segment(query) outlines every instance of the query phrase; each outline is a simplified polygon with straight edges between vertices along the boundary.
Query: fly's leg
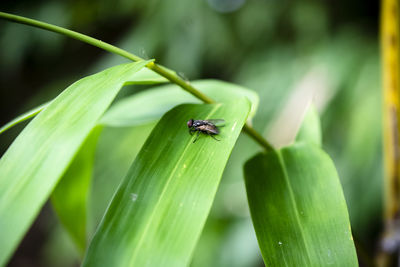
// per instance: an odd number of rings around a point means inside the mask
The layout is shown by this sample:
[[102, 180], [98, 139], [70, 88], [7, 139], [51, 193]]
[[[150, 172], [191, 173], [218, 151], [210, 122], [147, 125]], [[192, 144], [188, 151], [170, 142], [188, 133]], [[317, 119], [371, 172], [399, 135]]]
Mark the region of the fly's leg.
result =
[[195, 143], [198, 139], [199, 137], [201, 132], [199, 131], [197, 131], [197, 135], [194, 141], [192, 142]]
[[190, 129], [189, 127], [189, 131], [190, 135], [193, 135], [194, 132], [198, 132], [197, 131], [195, 128], [191, 127]]
[[209, 134], [211, 137], [217, 141], [221, 141], [214, 136], [215, 135]]

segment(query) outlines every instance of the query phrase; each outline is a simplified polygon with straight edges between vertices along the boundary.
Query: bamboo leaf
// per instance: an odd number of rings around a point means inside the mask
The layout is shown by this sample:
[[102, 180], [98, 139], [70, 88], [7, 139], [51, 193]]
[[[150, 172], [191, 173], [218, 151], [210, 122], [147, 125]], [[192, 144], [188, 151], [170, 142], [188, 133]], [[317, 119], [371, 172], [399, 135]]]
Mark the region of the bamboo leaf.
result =
[[105, 127], [101, 134], [96, 151], [93, 179], [91, 185], [89, 197], [89, 201], [88, 232], [90, 237], [92, 237], [104, 214], [111, 200], [119, 185], [128, 172], [133, 160], [137, 155], [154, 127], [155, 123], [132, 127], [125, 127], [119, 128], [109, 127]]
[[[61, 222], [68, 232], [70, 236], [76, 245], [79, 252], [83, 255], [86, 248], [87, 238], [90, 234], [91, 226], [89, 221], [94, 218], [87, 218], [88, 215], [92, 215], [88, 204], [90, 187], [92, 178], [92, 174], [94, 166], [94, 155], [97, 145], [98, 138], [104, 127], [98, 126], [93, 129], [91, 134], [89, 135], [58, 184], [51, 196], [52, 204]], [[133, 75], [124, 85], [151, 84], [156, 84], [168, 82], [168, 80], [156, 73], [146, 68], [143, 68]], [[110, 186], [110, 181], [103, 181], [108, 190], [114, 192], [115, 187]], [[120, 177], [114, 177], [115, 182], [119, 183]], [[99, 200], [99, 202], [109, 201], [110, 198]], [[135, 140], [143, 133], [136, 133]], [[104, 197], [104, 193], [97, 197]], [[107, 156], [110, 156], [110, 151], [108, 151]], [[132, 146], [128, 149], [132, 150]], [[115, 137], [120, 138], [121, 136]]]
[[[126, 85], [135, 84], [151, 85], [169, 82], [167, 79], [153, 71], [147, 68], [143, 68], [134, 74], [131, 81], [127, 81]], [[168, 70], [172, 73], [175, 73], [171, 70]]]
[[[170, 84], [156, 87], [128, 97], [120, 101], [111, 107], [104, 115], [99, 123], [110, 126], [130, 126], [143, 124], [157, 120], [167, 111], [179, 104], [186, 103], [201, 103], [200, 100], [189, 94], [176, 85]], [[232, 101], [232, 97], [247, 97], [251, 103], [251, 110], [249, 117], [253, 117], [258, 106], [259, 100], [257, 93], [246, 88], [233, 84], [216, 80], [198, 80], [190, 83], [195, 87], [218, 102], [227, 102]]]
[[51, 197], [52, 204], [60, 220], [77, 246], [78, 249], [82, 254], [86, 248], [87, 230], [87, 205], [89, 188], [93, 170], [94, 160], [94, 156], [97, 144], [98, 138], [103, 127], [95, 127], [87, 138], [58, 184], [54, 190]]
[[245, 181], [252, 219], [265, 264], [269, 266], [359, 266], [352, 237], [346, 204], [336, 170], [330, 158], [318, 147], [309, 143], [301, 142], [279, 150], [256, 155], [245, 164]]
[[310, 105], [307, 110], [304, 118], [298, 133], [297, 132], [296, 141], [301, 141], [308, 142], [321, 146], [322, 140], [321, 127], [319, 118], [318, 113], [316, 109], [313, 105]]
[[[124, 85], [150, 85], [164, 83], [168, 82], [168, 80], [160, 75], [151, 70], [146, 68], [142, 68], [129, 79]], [[4, 132], [14, 126], [39, 114], [44, 108], [48, 106], [50, 102], [47, 102], [28, 111], [20, 115], [6, 124], [0, 128], [0, 134]]]
[[24, 113], [20, 115], [6, 124], [2, 127], [0, 129], [0, 134], [4, 132], [14, 126], [37, 115], [38, 114], [45, 108], [49, 105], [49, 102], [47, 102]]
[[[126, 177], [117, 191], [89, 247], [83, 263], [84, 266], [184, 266], [188, 265], [191, 255], [205, 222], [226, 163], [250, 109], [249, 102], [242, 98], [228, 104], [205, 104], [199, 105], [189, 104], [181, 105], [166, 113], [154, 129], [139, 153]], [[190, 118], [206, 119], [213, 118], [220, 118], [225, 119], [226, 123], [218, 137], [221, 141], [217, 141], [208, 136], [203, 136], [194, 144], [195, 136], [190, 136], [186, 124]]]
[[120, 65], [82, 79], [76, 82], [69, 87], [55, 99], [34, 119], [29, 124], [16, 139], [0, 160], [0, 237], [0, 266], [5, 263], [13, 251], [44, 203], [72, 160], [83, 142], [125, 82], [146, 65], [148, 61]]

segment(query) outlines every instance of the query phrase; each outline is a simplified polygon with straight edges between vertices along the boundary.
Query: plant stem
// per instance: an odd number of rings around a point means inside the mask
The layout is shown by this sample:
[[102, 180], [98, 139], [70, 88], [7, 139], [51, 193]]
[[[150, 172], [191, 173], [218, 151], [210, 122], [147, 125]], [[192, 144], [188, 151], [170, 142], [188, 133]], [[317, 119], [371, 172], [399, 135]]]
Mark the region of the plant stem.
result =
[[159, 65], [151, 62], [151, 63], [147, 65], [147, 67], [155, 72], [168, 79], [169, 81], [178, 85], [193, 95], [201, 100], [205, 103], [215, 103], [215, 101], [206, 95], [194, 88], [190, 83], [190, 82], [184, 80], [178, 76], [178, 75], [171, 71]]
[[261, 134], [260, 134], [252, 127], [246, 122], [246, 123], [243, 128], [242, 131], [250, 136], [255, 141], [259, 144], [267, 151], [270, 151], [275, 149], [263, 138]]
[[[39, 28], [61, 34], [81, 41], [126, 58], [135, 61], [142, 61], [144, 59], [133, 54], [127, 51], [102, 41], [86, 35], [54, 25], [20, 16], [2, 12], [0, 12], [0, 18], [14, 22]], [[175, 73], [160, 65], [151, 62], [145, 66], [172, 82], [176, 84], [205, 103], [215, 103], [215, 101], [192, 86], [189, 82], [182, 79]], [[273, 149], [271, 145], [257, 132], [247, 123], [243, 126], [243, 131], [253, 138], [253, 140], [260, 144], [267, 151]]]
[[35, 27], [61, 34], [81, 41], [100, 48], [105, 50], [119, 55], [134, 61], [138, 61], [145, 60], [124, 50], [117, 47], [94, 38], [80, 33], [57, 26], [36, 20], [20, 16], [2, 12], [0, 12], [0, 18], [2, 18], [10, 21]]

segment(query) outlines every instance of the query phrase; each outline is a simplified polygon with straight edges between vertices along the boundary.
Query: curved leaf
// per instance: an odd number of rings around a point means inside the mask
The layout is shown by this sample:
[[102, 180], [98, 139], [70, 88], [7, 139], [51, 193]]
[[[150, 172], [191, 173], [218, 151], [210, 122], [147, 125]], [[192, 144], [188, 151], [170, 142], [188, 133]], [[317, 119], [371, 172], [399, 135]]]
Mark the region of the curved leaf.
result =
[[[131, 81], [127, 81], [126, 83], [127, 85], [134, 84], [141, 84], [145, 85], [150, 84], [148, 85], [163, 83], [169, 82], [166, 78], [151, 70], [147, 68], [143, 68], [140, 70], [132, 76]], [[173, 72], [172, 70], [167, 69], [168, 71]]]
[[245, 175], [246, 187], [252, 219], [265, 264], [269, 266], [359, 266], [352, 237], [346, 204], [336, 170], [329, 156], [318, 147], [308, 143], [298, 143], [277, 151], [273, 151], [263, 154], [259, 154], [247, 162], [245, 166]]
[[92, 237], [104, 214], [111, 200], [119, 185], [128, 172], [129, 168], [154, 127], [155, 123], [132, 127], [125, 127], [119, 128], [109, 127], [105, 127], [100, 137], [96, 151], [93, 178], [91, 185], [89, 196], [89, 217], [88, 228], [89, 236]]
[[[167, 79], [158, 74], [151, 70], [146, 68], [143, 68], [134, 74], [132, 76], [129, 80], [125, 82], [125, 85], [148, 85], [164, 83], [169, 82]], [[0, 134], [14, 126], [39, 114], [44, 108], [48, 106], [50, 102], [47, 102], [28, 111], [18, 116], [12, 120], [2, 127], [0, 129]], [[172, 72], [172, 70], [166, 70]]]
[[[154, 129], [139, 153], [126, 177], [117, 191], [90, 245], [83, 263], [84, 266], [186, 266], [189, 262], [191, 255], [205, 222], [226, 163], [234, 145], [245, 122], [250, 108], [247, 100], [242, 98], [228, 104], [195, 105], [191, 104], [181, 105], [166, 113]], [[193, 140], [197, 137], [189, 135], [186, 123], [191, 117], [204, 119], [213, 118], [223, 118], [226, 122], [217, 138], [222, 139], [219, 142], [208, 136], [203, 136], [194, 144]]]
[[82, 79], [76, 82], [69, 87], [55, 99], [34, 119], [29, 124], [16, 139], [3, 156], [0, 161], [0, 265], [4, 264], [35, 217], [53, 189], [59, 179], [63, 174], [81, 145], [92, 129], [96, 124], [99, 117], [103, 114], [125, 82], [131, 78], [133, 74], [144, 67], [149, 61], [120, 65]]
[[0, 134], [4, 132], [14, 126], [37, 115], [38, 114], [45, 108], [49, 105], [49, 102], [47, 102], [24, 113], [15, 118], [0, 128]]
[[[107, 111], [99, 123], [110, 126], [127, 126], [138, 125], [154, 121], [158, 119], [167, 111], [179, 104], [186, 103], [201, 103], [201, 101], [184, 91], [176, 85], [171, 84], [153, 88], [128, 97], [118, 102]], [[218, 102], [230, 102], [234, 96], [238, 98], [247, 97], [251, 103], [251, 111], [249, 115], [250, 119], [255, 114], [259, 101], [257, 93], [246, 88], [233, 84], [216, 80], [199, 80], [191, 83], [195, 88], [209, 96]]]
[[86, 248], [87, 230], [87, 205], [89, 188], [93, 170], [94, 160], [94, 156], [99, 136], [103, 128], [99, 126], [94, 128], [81, 147], [70, 165], [51, 195], [51, 202], [60, 220], [77, 246], [82, 255]]
[[311, 104], [308, 108], [303, 119], [303, 121], [299, 130], [296, 137], [296, 141], [301, 141], [308, 142], [321, 146], [322, 141], [322, 137], [320, 121], [318, 114], [318, 112], [315, 107]]

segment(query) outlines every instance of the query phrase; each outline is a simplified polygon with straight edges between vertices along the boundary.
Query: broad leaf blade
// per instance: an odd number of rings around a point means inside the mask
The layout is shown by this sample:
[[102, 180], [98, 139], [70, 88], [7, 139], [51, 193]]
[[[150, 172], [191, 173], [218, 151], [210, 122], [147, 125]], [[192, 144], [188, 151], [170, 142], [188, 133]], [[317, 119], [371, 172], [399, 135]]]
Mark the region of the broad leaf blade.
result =
[[[167, 111], [179, 104], [186, 103], [202, 103], [198, 99], [186, 92], [176, 85], [170, 84], [157, 87], [144, 91], [126, 98], [118, 102], [110, 108], [102, 118], [100, 123], [109, 126], [128, 126], [139, 125], [152, 122], [158, 119]], [[251, 111], [248, 118], [254, 116], [259, 101], [257, 93], [246, 88], [233, 84], [216, 80], [198, 80], [190, 83], [196, 88], [218, 102], [227, 102], [232, 101], [233, 97], [237, 98], [246, 97], [251, 101]]]
[[130, 64], [120, 65], [82, 79], [70, 86], [47, 106], [20, 134], [0, 160], [0, 219], [0, 265], [4, 264], [46, 200], [57, 182], [60, 178], [85, 139], [126, 81], [136, 72], [144, 67], [149, 62], [140, 62]]
[[51, 197], [52, 204], [60, 220], [77, 246], [82, 255], [86, 248], [87, 230], [87, 206], [89, 188], [93, 170], [94, 160], [94, 156], [97, 143], [102, 127], [95, 127], [87, 138], [58, 184], [54, 190]]
[[[83, 266], [186, 266], [189, 262], [192, 252], [201, 232], [209, 211], [224, 168], [233, 147], [249, 112], [249, 102], [243, 98], [227, 104], [199, 105], [188, 104], [179, 106], [163, 116], [144, 145], [123, 182], [114, 197], [91, 243], [84, 261]], [[195, 137], [189, 135], [186, 123], [191, 117], [200, 118], [223, 118], [227, 122], [218, 136], [222, 141], [217, 141], [208, 136], [202, 136], [196, 143], [192, 143]]]
[[245, 176], [247, 193], [253, 222], [266, 266], [357, 266], [358, 262], [352, 237], [346, 204], [336, 170], [330, 158], [321, 149], [314, 145], [306, 143], [298, 143], [278, 151], [273, 151], [257, 155], [245, 164]]

